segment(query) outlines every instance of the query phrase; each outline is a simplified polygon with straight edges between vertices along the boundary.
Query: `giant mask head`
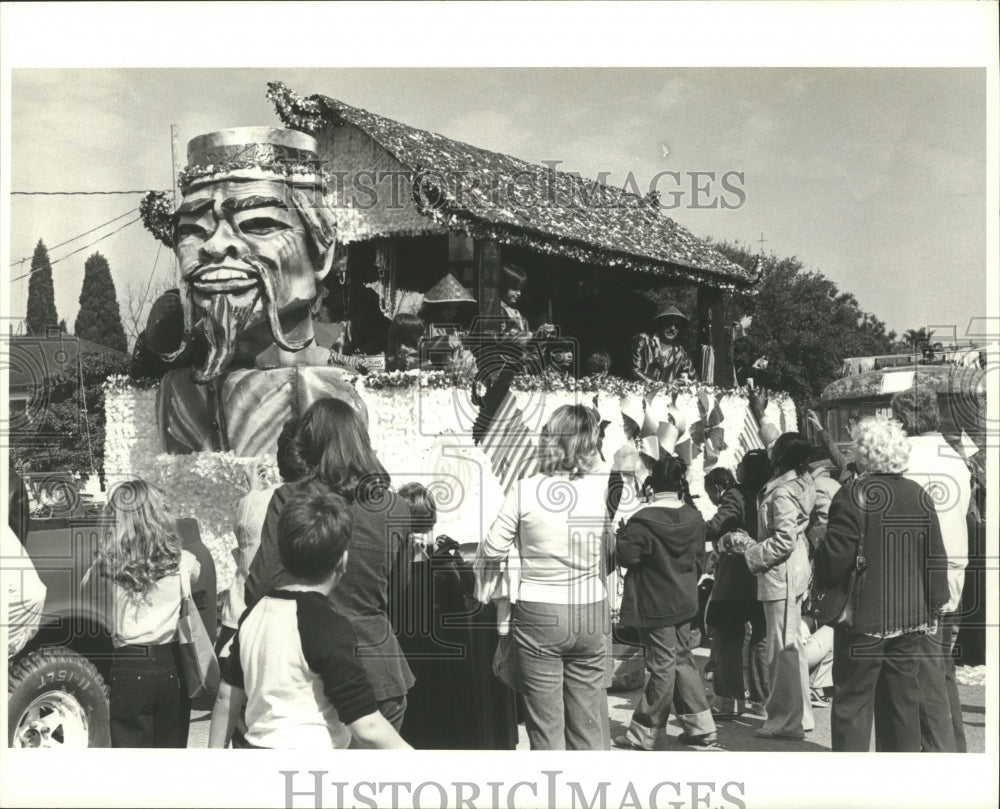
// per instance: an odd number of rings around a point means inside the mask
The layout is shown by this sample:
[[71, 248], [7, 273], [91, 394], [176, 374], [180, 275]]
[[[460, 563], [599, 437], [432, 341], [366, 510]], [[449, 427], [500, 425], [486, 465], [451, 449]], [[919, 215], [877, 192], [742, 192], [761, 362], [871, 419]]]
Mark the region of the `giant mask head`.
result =
[[188, 145], [188, 167], [181, 176], [182, 202], [174, 216], [173, 244], [180, 265], [183, 338], [174, 358], [195, 342], [200, 343], [206, 358], [192, 370], [195, 382], [211, 382], [233, 364], [243, 364], [269, 346], [277, 346], [279, 352], [293, 355], [313, 342], [311, 307], [318, 294], [317, 284], [329, 271], [334, 257], [335, 223], [323, 197], [323, 185], [313, 137], [293, 130], [258, 127], [219, 131], [195, 138]]

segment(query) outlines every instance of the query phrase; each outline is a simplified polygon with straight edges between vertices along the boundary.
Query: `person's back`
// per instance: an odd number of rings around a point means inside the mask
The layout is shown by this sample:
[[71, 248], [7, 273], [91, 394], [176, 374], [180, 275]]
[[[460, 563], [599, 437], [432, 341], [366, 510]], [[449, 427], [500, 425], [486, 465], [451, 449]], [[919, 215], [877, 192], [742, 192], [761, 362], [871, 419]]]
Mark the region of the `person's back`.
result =
[[[374, 709], [374, 700], [365, 701], [371, 691], [363, 670], [354, 659], [355, 636], [349, 620], [335, 611], [328, 598], [316, 592], [303, 593], [277, 589], [261, 599], [242, 621], [228, 659], [228, 680], [247, 692], [245, 741], [256, 747], [304, 749], [319, 748], [347, 748], [352, 737], [345, 724]], [[335, 697], [339, 710], [330, 699], [331, 692]]]
[[935, 618], [933, 608], [946, 593], [941, 568], [935, 569], [933, 560], [942, 556], [941, 536], [934, 507], [927, 500], [918, 484], [899, 475], [880, 474], [867, 476], [843, 487], [834, 497], [827, 539], [817, 550], [816, 573], [817, 584], [826, 587], [838, 583], [827, 573], [833, 560], [842, 568], [846, 557], [851, 565], [857, 552], [857, 539], [863, 540], [866, 568], [855, 615], [854, 631], [878, 637], [927, 629]]
[[668, 454], [655, 462], [645, 486], [653, 491], [651, 502], [632, 515], [616, 542], [617, 563], [627, 568], [620, 614], [621, 624], [637, 627], [649, 676], [625, 734], [614, 739], [615, 745], [631, 749], [653, 750], [665, 742], [667, 721], [673, 709], [682, 728], [681, 742], [697, 749], [718, 749], [715, 725], [704, 692], [700, 672], [691, 655], [690, 640], [692, 620], [698, 613], [697, 584], [705, 538], [705, 523], [699, 511], [691, 503], [684, 462]]
[[[356, 501], [349, 506], [354, 524], [350, 545], [351, 573], [328, 597], [335, 611], [349, 619], [363, 654], [359, 654], [380, 700], [403, 693], [412, 685], [413, 677], [399, 649], [388, 618], [388, 581], [410, 522], [408, 506], [389, 492], [385, 492], [383, 504]], [[287, 583], [288, 579], [277, 553], [278, 521], [287, 503], [297, 496], [311, 491], [320, 493], [325, 487], [314, 479], [281, 486], [274, 492], [262, 532], [261, 547], [250, 569], [246, 591], [247, 605], [253, 605], [268, 589]]]
[[336, 611], [328, 598], [347, 568], [353, 524], [351, 512], [343, 498], [331, 492], [305, 488], [286, 503], [277, 525], [279, 554], [286, 582], [266, 594], [244, 615], [223, 666], [223, 682], [213, 710], [209, 747], [223, 747], [229, 742], [241, 709], [245, 707], [247, 732], [233, 744], [262, 748], [345, 748], [353, 736], [362, 746], [407, 747], [380, 712], [370, 680], [354, 653], [358, 642], [351, 620]]
[[964, 461], [938, 431], [910, 437], [910, 449], [909, 464], [904, 476], [922, 487], [930, 496], [935, 506], [947, 555], [951, 596], [946, 611], [954, 611], [959, 607], [964, 581], [964, 571], [968, 561], [968, 541], [967, 514], [971, 498], [971, 474]]
[[639, 509], [630, 519], [617, 545], [618, 562], [629, 569], [621, 610], [621, 623], [633, 626], [661, 626], [680, 623], [695, 617], [698, 609], [697, 586], [704, 549], [705, 523], [699, 511], [668, 493], [666, 498], [654, 497], [653, 501]]
[[519, 535], [520, 569], [520, 600], [555, 603], [590, 603], [602, 600], [606, 595], [601, 573], [601, 558], [605, 516], [606, 473], [594, 472], [573, 480], [555, 475], [537, 474], [516, 483], [516, 497], [508, 497], [490, 534], [515, 527]]

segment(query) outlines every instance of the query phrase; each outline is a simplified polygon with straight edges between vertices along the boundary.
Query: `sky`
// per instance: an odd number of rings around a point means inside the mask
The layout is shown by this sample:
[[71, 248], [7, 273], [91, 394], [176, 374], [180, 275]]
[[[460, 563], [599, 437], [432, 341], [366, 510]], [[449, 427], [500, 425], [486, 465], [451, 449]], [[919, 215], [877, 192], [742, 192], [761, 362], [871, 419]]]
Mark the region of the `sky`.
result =
[[[829, 277], [896, 330], [951, 323], [961, 335], [970, 317], [996, 311], [997, 289], [997, 5], [993, 3], [552, 3], [206, 4], [0, 4], [0, 116], [3, 122], [0, 235], [11, 278], [26, 270], [36, 241], [44, 239], [54, 260], [82, 245], [85, 250], [53, 265], [58, 313], [73, 327], [86, 256], [99, 249], [108, 259], [121, 297], [173, 277], [166, 251], [136, 223], [88, 248], [89, 242], [133, 218], [138, 196], [40, 197], [6, 196], [11, 191], [160, 189], [171, 186], [170, 124], [178, 125], [181, 142], [217, 128], [278, 122], [265, 96], [266, 81], [280, 79], [300, 94], [323, 93], [403, 122], [531, 161], [560, 160], [562, 168], [622, 183], [631, 170], [641, 185], [660, 171], [744, 171], [746, 202], [736, 210], [678, 208], [669, 214], [699, 236], [738, 241], [799, 260]], [[876, 756], [852, 761], [851, 786], [826, 790], [826, 805], [995, 805], [997, 772], [974, 756], [949, 761], [949, 778], [926, 779], [926, 764], [914, 757], [893, 761], [898, 777], [888, 779]], [[148, 803], [150, 762], [115, 768], [114, 797], [94, 786], [92, 756], [62, 756], [58, 780], [45, 760], [12, 756], [0, 758], [5, 805], [37, 805], [40, 787], [53, 805]], [[192, 755], [194, 778], [159, 779], [155, 800], [164, 805], [190, 805], [191, 783], [198, 782], [198, 805], [279, 804], [289, 786], [270, 765], [247, 767], [243, 759]], [[497, 777], [496, 756], [352, 756], [347, 770], [299, 752], [285, 762], [307, 784], [307, 769], [328, 771], [327, 780], [396, 777], [456, 777], [453, 761], [461, 761], [460, 776], [481, 784]], [[747, 806], [791, 806], [829, 781], [829, 759], [808, 757], [770, 778], [773, 755], [744, 753], [726, 758], [725, 778], [738, 782]], [[646, 795], [663, 770], [622, 756], [614, 775]], [[503, 779], [543, 780], [539, 757], [504, 758]], [[594, 758], [556, 757], [561, 777], [594, 785]], [[692, 756], [677, 778], [720, 781], [715, 762]], [[28, 284], [17, 280], [0, 302], [0, 313], [23, 314]], [[54, 246], [124, 214], [115, 224], [59, 248]]]
[[[810, 269], [825, 274], [895, 330], [954, 323], [963, 333], [968, 317], [985, 314], [986, 75], [980, 69], [795, 68], [271, 69], [28, 69], [12, 71], [11, 191], [135, 190], [171, 187], [171, 124], [178, 125], [182, 154], [189, 138], [224, 127], [279, 123], [265, 95], [267, 81], [278, 79], [303, 96], [320, 93], [449, 137], [535, 162], [561, 161], [559, 167], [622, 186], [632, 175], [641, 191], [657, 186], [664, 201], [677, 200], [678, 207], [665, 212], [698, 236], [742, 243], [780, 257], [796, 256]], [[61, 247], [55, 246], [136, 208], [140, 196], [16, 196], [11, 197], [11, 279], [27, 273], [35, 244], [42, 238], [54, 261], [131, 221], [131, 215]], [[57, 311], [73, 328], [86, 257], [99, 250], [109, 261], [122, 307], [172, 280], [172, 258], [138, 222], [53, 265]], [[725, 173], [746, 195], [740, 208], [697, 208], [717, 198], [736, 205], [740, 199], [719, 184]], [[11, 315], [23, 316], [27, 293], [27, 277], [11, 284]], [[702, 193], [692, 191], [692, 172], [715, 172], [715, 182], [701, 174]]]

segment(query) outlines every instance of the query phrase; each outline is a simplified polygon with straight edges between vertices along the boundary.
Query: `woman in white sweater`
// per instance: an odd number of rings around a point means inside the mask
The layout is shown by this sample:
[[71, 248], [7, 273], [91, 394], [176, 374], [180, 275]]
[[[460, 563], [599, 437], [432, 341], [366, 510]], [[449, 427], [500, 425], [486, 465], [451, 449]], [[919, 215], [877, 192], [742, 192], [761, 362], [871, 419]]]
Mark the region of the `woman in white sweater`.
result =
[[609, 727], [605, 687], [605, 658], [610, 627], [605, 586], [606, 556], [611, 546], [606, 509], [607, 469], [599, 469], [599, 416], [590, 407], [566, 405], [557, 409], [543, 430], [539, 443], [540, 473], [515, 483], [479, 550], [480, 564], [487, 569], [501, 565], [513, 548], [520, 557], [519, 587], [513, 594], [512, 636], [519, 658], [524, 699], [527, 711], [526, 723], [531, 749], [574, 749], [605, 750], [609, 748]]

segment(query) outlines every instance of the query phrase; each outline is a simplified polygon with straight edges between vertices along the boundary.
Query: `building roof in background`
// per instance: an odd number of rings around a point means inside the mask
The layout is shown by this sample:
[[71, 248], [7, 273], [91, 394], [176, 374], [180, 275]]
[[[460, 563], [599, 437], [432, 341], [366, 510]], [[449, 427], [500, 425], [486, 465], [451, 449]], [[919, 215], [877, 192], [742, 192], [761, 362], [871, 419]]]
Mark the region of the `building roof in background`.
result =
[[506, 154], [489, 151], [390, 119], [319, 94], [303, 99], [277, 82], [269, 84], [269, 95], [285, 125], [314, 132], [328, 126], [348, 124], [357, 127], [414, 175], [414, 198], [421, 213], [449, 228], [459, 229], [476, 236], [598, 265], [673, 277], [720, 287], [746, 286], [756, 279], [755, 273], [736, 264], [663, 213], [654, 201], [572, 174], [533, 164]]

